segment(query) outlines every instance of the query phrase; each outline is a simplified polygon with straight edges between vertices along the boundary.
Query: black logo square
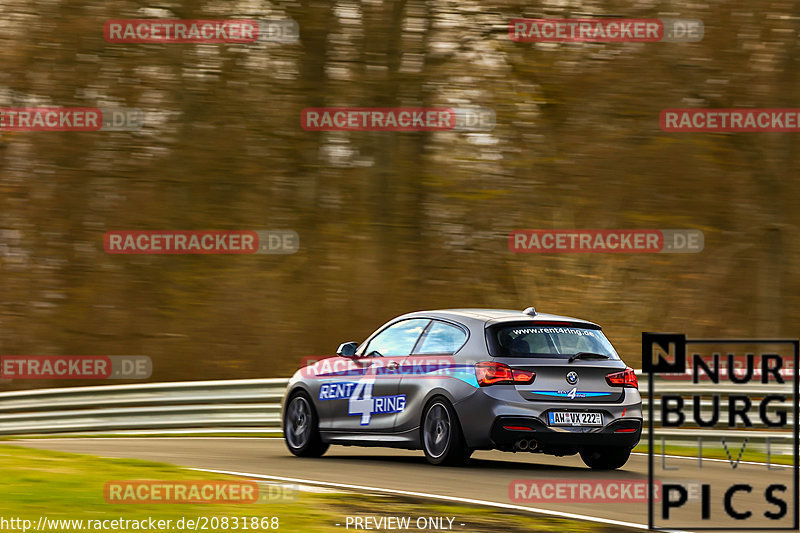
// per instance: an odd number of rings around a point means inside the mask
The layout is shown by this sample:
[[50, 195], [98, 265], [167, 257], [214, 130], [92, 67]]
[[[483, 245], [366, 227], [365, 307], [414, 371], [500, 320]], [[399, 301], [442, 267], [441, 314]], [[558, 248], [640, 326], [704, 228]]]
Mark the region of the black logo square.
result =
[[645, 373], [684, 373], [686, 369], [686, 335], [680, 334], [652, 333], [642, 332], [642, 368]]

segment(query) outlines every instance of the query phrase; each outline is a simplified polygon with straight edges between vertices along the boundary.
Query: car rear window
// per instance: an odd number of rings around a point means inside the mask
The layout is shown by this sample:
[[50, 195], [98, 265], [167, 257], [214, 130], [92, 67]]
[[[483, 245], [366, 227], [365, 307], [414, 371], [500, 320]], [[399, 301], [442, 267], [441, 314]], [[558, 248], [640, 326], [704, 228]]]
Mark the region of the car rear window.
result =
[[495, 357], [543, 357], [566, 358], [579, 352], [587, 352], [603, 354], [614, 360], [618, 360], [619, 356], [601, 330], [583, 325], [528, 323], [501, 324], [489, 327], [487, 331], [487, 339], [491, 355]]

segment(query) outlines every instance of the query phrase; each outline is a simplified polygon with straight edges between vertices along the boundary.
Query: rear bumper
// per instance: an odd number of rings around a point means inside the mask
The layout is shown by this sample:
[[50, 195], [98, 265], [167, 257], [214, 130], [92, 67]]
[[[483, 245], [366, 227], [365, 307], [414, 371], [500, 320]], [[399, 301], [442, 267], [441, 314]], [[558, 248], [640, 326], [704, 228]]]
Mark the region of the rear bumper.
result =
[[529, 417], [498, 417], [493, 424], [490, 433], [490, 437], [495, 448], [503, 450], [513, 450], [515, 443], [522, 439], [537, 441], [537, 449], [547, 453], [553, 453], [557, 455], [573, 453], [586, 446], [609, 446], [632, 449], [640, 440], [642, 428], [642, 419], [631, 418], [615, 420], [601, 428], [551, 428], [537, 418]]
[[[555, 446], [567, 446], [576, 443], [580, 446], [598, 445], [635, 446], [641, 436], [642, 414], [641, 397], [637, 389], [626, 389], [622, 399], [619, 403], [566, 401], [552, 402], [529, 401], [521, 398], [513, 386], [497, 385], [476, 389], [473, 394], [454, 404], [468, 446], [475, 449], [503, 449], [522, 438], [535, 439], [538, 435], [543, 442]], [[547, 425], [548, 411], [564, 409], [602, 412], [606, 425], [600, 428], [553, 428]], [[616, 433], [615, 429], [630, 429], [616, 424], [629, 421], [638, 428], [629, 433]], [[503, 425], [527, 427], [533, 431], [510, 432], [502, 429]]]

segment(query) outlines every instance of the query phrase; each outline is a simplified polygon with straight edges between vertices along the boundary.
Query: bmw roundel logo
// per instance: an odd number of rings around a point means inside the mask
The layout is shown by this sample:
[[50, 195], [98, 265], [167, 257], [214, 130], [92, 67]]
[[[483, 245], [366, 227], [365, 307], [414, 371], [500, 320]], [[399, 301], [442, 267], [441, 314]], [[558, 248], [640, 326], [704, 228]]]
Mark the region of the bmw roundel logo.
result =
[[576, 372], [575, 371], [571, 371], [566, 375], [566, 379], [569, 384], [576, 384], [578, 380], [578, 376]]

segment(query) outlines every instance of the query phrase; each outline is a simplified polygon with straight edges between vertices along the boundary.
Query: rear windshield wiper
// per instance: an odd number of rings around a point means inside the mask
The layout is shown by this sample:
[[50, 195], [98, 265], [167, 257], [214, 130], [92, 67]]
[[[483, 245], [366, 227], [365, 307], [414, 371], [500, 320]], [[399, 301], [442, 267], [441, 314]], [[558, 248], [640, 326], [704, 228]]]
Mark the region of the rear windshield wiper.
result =
[[578, 352], [569, 357], [569, 364], [577, 359], [589, 358], [604, 359], [609, 359], [608, 355], [598, 353], [590, 352]]

